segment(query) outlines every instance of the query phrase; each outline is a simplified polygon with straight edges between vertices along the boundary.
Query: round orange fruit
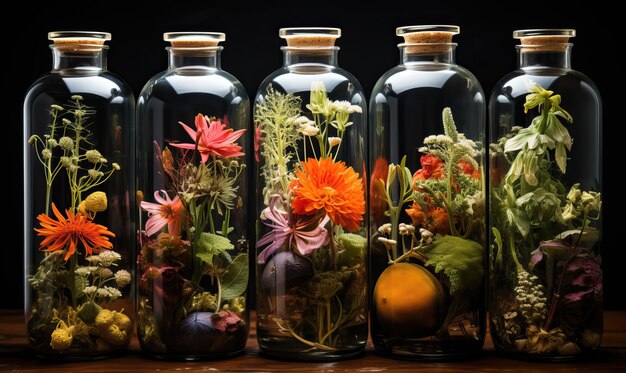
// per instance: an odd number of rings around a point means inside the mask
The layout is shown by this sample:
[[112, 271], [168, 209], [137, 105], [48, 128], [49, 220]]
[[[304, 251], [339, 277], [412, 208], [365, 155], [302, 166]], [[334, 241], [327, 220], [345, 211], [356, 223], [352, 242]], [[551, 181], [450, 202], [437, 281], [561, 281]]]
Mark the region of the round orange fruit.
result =
[[439, 329], [442, 319], [442, 311], [445, 301], [444, 291], [439, 281], [429, 271], [418, 265], [403, 262], [390, 265], [385, 269], [378, 279], [374, 289], [373, 298], [377, 319], [383, 330], [396, 336], [403, 336], [416, 338], [431, 335]]

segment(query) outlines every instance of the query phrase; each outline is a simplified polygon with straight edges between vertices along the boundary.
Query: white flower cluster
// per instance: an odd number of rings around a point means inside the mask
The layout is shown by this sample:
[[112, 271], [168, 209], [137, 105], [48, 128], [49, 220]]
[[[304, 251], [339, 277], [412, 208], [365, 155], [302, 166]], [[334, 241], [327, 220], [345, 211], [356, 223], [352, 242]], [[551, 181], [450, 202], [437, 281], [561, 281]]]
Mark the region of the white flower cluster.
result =
[[76, 274], [80, 276], [85, 277], [96, 271], [100, 267], [92, 266], [85, 266], [83, 267], [78, 267], [75, 271]]
[[99, 288], [93, 285], [84, 288], [83, 293], [89, 296], [93, 296], [94, 295], [101, 298], [109, 298], [110, 300], [114, 300], [122, 296], [122, 293], [117, 288], [106, 286]]
[[540, 325], [545, 320], [547, 312], [546, 302], [547, 302], [543, 288], [536, 276], [524, 270], [520, 270], [518, 273], [518, 283], [515, 289], [515, 293], [517, 302], [522, 315], [526, 318], [528, 324]]
[[119, 287], [123, 287], [127, 285], [131, 282], [131, 276], [129, 272], [123, 269], [118, 271], [115, 274], [115, 279]]
[[105, 250], [100, 253], [96, 255], [92, 255], [85, 258], [88, 261], [93, 265], [99, 265], [103, 267], [108, 267], [112, 265], [121, 259], [121, 255], [115, 251], [109, 250]]

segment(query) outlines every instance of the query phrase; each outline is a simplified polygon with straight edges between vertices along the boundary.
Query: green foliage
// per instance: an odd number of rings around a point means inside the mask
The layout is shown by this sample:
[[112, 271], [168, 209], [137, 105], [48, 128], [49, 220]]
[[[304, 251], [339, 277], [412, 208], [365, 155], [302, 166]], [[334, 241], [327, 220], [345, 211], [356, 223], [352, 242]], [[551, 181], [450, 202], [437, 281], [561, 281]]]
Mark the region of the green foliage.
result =
[[361, 235], [350, 233], [344, 233], [336, 236], [337, 241], [340, 249], [338, 263], [340, 265], [352, 266], [357, 264], [362, 261], [365, 254], [365, 250], [367, 245], [367, 239]]
[[238, 297], [245, 293], [248, 283], [249, 262], [247, 254], [240, 254], [234, 258], [232, 262], [228, 266], [222, 278], [222, 300], [230, 300]]
[[477, 291], [481, 287], [484, 273], [483, 260], [483, 250], [482, 245], [474, 241], [450, 235], [442, 236], [438, 234], [435, 237], [432, 248], [421, 253], [429, 259], [425, 265], [434, 267], [436, 273], [443, 271], [450, 281], [450, 294], [453, 295], [458, 292], [470, 291]]
[[300, 115], [301, 99], [293, 94], [282, 93], [277, 91], [270, 85], [262, 99], [255, 107], [254, 114], [254, 120], [262, 138], [260, 149], [264, 162], [261, 167], [262, 175], [266, 183], [263, 192], [268, 205], [270, 196], [277, 193], [283, 195], [288, 192], [289, 181], [288, 176], [289, 164], [294, 158], [297, 141], [300, 137], [298, 124], [295, 119]]
[[213, 267], [217, 258], [225, 259], [229, 262], [231, 261], [230, 254], [227, 252], [234, 249], [234, 246], [229, 239], [219, 235], [203, 232], [196, 242], [196, 257], [204, 263], [211, 267]]
[[526, 97], [525, 112], [539, 106], [539, 116], [535, 117], [529, 127], [522, 129], [513, 137], [507, 140], [504, 147], [504, 153], [518, 152], [506, 176], [509, 183], [515, 182], [523, 173], [525, 181], [532, 186], [538, 185], [539, 181], [536, 174], [549, 154], [548, 150], [555, 150], [555, 157], [558, 167], [563, 174], [566, 172], [566, 149], [571, 151], [572, 139], [567, 130], [560, 121], [559, 117], [569, 122], [573, 121], [572, 116], [560, 107], [561, 95], [553, 95], [553, 91], [546, 90], [537, 84], [532, 84], [531, 93]]

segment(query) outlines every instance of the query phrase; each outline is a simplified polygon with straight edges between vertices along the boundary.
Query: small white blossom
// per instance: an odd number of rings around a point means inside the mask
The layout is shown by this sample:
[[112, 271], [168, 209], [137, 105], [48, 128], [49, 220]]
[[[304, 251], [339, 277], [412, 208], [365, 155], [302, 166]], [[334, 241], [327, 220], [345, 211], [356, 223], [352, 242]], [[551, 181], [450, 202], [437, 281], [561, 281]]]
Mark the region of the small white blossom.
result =
[[83, 289], [83, 293], [89, 296], [95, 294], [98, 290], [99, 289], [95, 286], [88, 286]]
[[328, 139], [329, 145], [331, 148], [340, 144], [341, 142], [341, 138], [337, 137], [329, 137]]
[[305, 124], [300, 126], [300, 133], [304, 134], [306, 136], [316, 136], [320, 129], [312, 125]]
[[107, 278], [113, 276], [113, 272], [108, 268], [103, 267], [99, 267], [95, 274], [103, 278]]
[[109, 250], [105, 250], [99, 254], [86, 257], [86, 260], [93, 264], [99, 264], [104, 267], [108, 267], [121, 259], [121, 255], [115, 251]]
[[97, 290], [97, 294], [98, 296], [103, 298], [107, 297], [111, 299], [112, 300], [116, 299], [122, 296], [121, 291], [116, 288], [111, 287], [107, 286], [104, 286], [104, 287]]
[[120, 270], [115, 273], [115, 279], [118, 285], [118, 286], [123, 287], [127, 285], [131, 282], [131, 276], [129, 272], [125, 270]]
[[92, 266], [86, 266], [82, 267], [78, 267], [75, 271], [76, 274], [80, 276], [87, 276], [92, 273], [98, 269], [98, 267]]

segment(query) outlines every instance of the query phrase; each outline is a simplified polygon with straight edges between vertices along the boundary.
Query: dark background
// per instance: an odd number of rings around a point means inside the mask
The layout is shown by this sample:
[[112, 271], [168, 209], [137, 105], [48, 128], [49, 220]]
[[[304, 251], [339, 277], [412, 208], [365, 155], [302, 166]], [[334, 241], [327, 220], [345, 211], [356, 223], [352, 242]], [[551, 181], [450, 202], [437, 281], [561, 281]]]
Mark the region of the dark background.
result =
[[22, 202], [22, 102], [29, 85], [51, 68], [51, 53], [48, 47], [47, 32], [55, 30], [91, 30], [112, 32], [108, 59], [109, 69], [123, 77], [137, 95], [150, 77], [166, 68], [167, 61], [162, 34], [167, 31], [220, 31], [226, 33], [222, 63], [223, 68], [238, 77], [253, 98], [260, 82], [283, 63], [278, 28], [292, 26], [330, 26], [343, 28], [340, 40], [339, 64], [358, 78], [368, 95], [380, 75], [398, 63], [399, 55], [395, 30], [397, 26], [420, 24], [456, 24], [461, 26], [461, 34], [457, 36], [457, 62], [475, 74], [488, 94], [501, 77], [516, 67], [515, 41], [511, 37], [512, 30], [522, 28], [575, 28], [579, 34], [574, 40], [573, 67], [589, 75], [598, 85], [604, 101], [604, 234], [603, 257], [606, 309], [626, 309], [622, 263], [626, 258], [617, 227], [623, 219], [619, 206], [625, 206], [619, 194], [622, 189], [616, 177], [621, 171], [624, 144], [620, 143], [625, 123], [619, 116], [618, 100], [624, 100], [624, 96], [608, 93], [619, 92], [623, 79], [615, 51], [620, 49], [616, 36], [618, 24], [608, 21], [612, 11], [597, 4], [585, 4], [595, 9], [580, 9], [566, 2], [507, 2], [508, 10], [469, 2], [459, 7], [446, 1], [410, 2], [418, 11], [407, 10], [399, 2], [385, 1], [384, 6], [366, 7], [359, 2], [333, 2], [344, 6], [327, 6], [320, 0], [305, 3], [316, 7], [279, 7], [267, 2], [259, 3], [263, 8], [249, 9], [235, 1], [226, 8], [208, 8], [205, 2], [173, 1], [167, 9], [149, 2], [135, 2], [119, 5], [98, 1], [65, 1], [48, 3], [45, 9], [22, 0], [27, 9], [22, 12], [2, 12], [1, 21], [9, 20], [24, 27], [3, 32], [1, 87], [2, 91], [2, 156], [4, 221], [4, 244], [0, 245], [0, 280], [3, 290], [0, 300], [0, 308], [21, 308], [23, 303]]

